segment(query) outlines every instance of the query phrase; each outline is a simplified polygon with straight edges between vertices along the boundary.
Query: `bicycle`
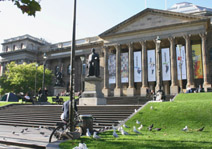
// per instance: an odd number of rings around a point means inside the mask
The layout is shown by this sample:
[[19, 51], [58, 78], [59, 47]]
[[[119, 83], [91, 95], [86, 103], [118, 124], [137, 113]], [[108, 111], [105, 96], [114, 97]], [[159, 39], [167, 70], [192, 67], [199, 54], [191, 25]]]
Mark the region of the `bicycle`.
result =
[[[70, 129], [70, 123], [67, 121], [62, 122], [64, 121], [56, 123], [56, 127], [57, 125], [56, 129], [55, 127], [51, 134], [49, 138], [49, 143], [53, 142], [54, 141], [61, 140], [70, 139], [74, 136], [68, 135], [70, 134], [66, 132], [71, 132]], [[75, 132], [79, 132], [80, 133], [80, 137], [83, 133], [82, 124], [80, 118], [79, 120], [79, 116], [76, 112], [74, 120]]]

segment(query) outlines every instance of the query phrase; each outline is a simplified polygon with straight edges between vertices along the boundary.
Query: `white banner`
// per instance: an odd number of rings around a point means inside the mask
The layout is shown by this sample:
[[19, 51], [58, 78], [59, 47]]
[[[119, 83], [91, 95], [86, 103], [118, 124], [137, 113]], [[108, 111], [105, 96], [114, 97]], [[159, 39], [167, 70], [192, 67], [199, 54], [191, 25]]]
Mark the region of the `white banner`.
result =
[[149, 82], [156, 81], [155, 70], [156, 72], [155, 65], [155, 50], [149, 50], [147, 51], [148, 63], [148, 80]]
[[137, 51], [135, 52], [134, 53], [134, 82], [142, 82], [142, 71], [141, 56], [141, 51]]
[[128, 65], [129, 67], [128, 58], [128, 53], [121, 53], [121, 82], [123, 83], [127, 83], [128, 81], [128, 72], [129, 68]]
[[114, 54], [110, 54], [112, 55], [109, 55], [108, 61], [108, 65], [109, 77], [109, 84], [115, 84], [116, 82], [116, 55]]
[[170, 71], [170, 61], [169, 48], [163, 48], [162, 50], [161, 48], [162, 54], [162, 70], [163, 74], [162, 72], [163, 79], [164, 81], [168, 81], [171, 80]]
[[183, 45], [181, 48], [181, 53], [180, 51], [178, 45], [176, 49], [177, 63], [177, 68], [178, 76], [178, 80], [181, 80], [181, 76], [180, 69], [182, 63], [182, 79], [185, 80], [186, 78], [186, 61], [185, 52], [185, 48]]

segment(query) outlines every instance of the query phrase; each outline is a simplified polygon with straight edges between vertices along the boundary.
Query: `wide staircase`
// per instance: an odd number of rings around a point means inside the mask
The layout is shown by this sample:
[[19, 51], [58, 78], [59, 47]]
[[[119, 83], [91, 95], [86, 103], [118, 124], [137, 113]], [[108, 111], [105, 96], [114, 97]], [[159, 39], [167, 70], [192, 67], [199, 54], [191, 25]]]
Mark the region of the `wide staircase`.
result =
[[[60, 116], [62, 112], [62, 105], [9, 105], [11, 106], [1, 107], [0, 110], [0, 125], [22, 126], [29, 127], [41, 127], [39, 126], [48, 127], [55, 127], [56, 123], [61, 121]], [[78, 106], [78, 113], [81, 114], [90, 114], [94, 117], [93, 126], [94, 130], [98, 130], [102, 127], [111, 127], [112, 125], [116, 125], [121, 121], [125, 119], [133, 113], [135, 109], [139, 109], [142, 105], [107, 105], [105, 106]]]

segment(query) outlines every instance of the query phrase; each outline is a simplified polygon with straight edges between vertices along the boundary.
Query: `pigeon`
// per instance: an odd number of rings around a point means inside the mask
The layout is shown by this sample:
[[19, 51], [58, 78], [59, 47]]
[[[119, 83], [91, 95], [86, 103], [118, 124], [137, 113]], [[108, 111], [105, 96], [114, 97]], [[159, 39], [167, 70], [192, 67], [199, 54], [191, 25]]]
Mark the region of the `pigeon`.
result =
[[79, 143], [79, 146], [74, 147], [73, 149], [88, 149], [86, 144], [84, 143]]
[[97, 135], [97, 132], [94, 132], [93, 134], [93, 138], [96, 139], [100, 139], [101, 137]]
[[137, 120], [136, 121], [136, 124], [139, 124], [142, 123]]
[[203, 131], [205, 127], [203, 127], [197, 130], [198, 131]]
[[139, 130], [138, 132], [135, 126], [133, 126], [133, 132], [141, 134], [140, 133]]
[[27, 129], [29, 128], [25, 128], [25, 131], [29, 130]]
[[44, 132], [40, 132], [41, 135], [44, 135]]
[[13, 131], [12, 134], [15, 134], [15, 131]]
[[123, 127], [128, 128], [130, 127], [125, 124], [123, 124]]
[[118, 136], [119, 138], [118, 133], [117, 135], [115, 128], [113, 131], [113, 137], [117, 138]]
[[150, 108], [152, 111], [153, 107], [153, 106], [151, 106]]
[[24, 129], [22, 129], [20, 133], [24, 133]]
[[159, 131], [163, 128], [155, 128], [155, 130]]
[[148, 127], [149, 131], [152, 131], [152, 129], [154, 125], [153, 124]]
[[87, 128], [86, 136], [89, 137], [91, 137], [91, 133], [89, 132], [89, 128]]
[[116, 126], [115, 128], [113, 124], [112, 126], [113, 127], [111, 128], [116, 130]]
[[188, 129], [188, 127], [186, 125], [185, 128], [182, 129], [182, 131], [187, 131]]
[[134, 109], [135, 114], [137, 111], [137, 109]]
[[142, 123], [138, 129], [139, 130], [141, 130], [143, 127]]
[[175, 100], [171, 99], [170, 98], [170, 102], [173, 102]]
[[124, 135], [129, 135], [129, 133], [125, 131], [124, 131], [123, 127], [121, 130], [121, 134]]

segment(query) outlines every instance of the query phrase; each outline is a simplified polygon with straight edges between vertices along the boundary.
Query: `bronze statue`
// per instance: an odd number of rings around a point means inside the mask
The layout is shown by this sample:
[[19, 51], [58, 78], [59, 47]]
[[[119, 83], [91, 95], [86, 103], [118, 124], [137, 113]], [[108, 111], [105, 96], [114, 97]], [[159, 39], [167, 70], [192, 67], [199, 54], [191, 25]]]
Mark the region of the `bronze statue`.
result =
[[56, 75], [55, 73], [56, 79], [55, 87], [56, 86], [62, 86], [63, 84], [62, 73], [59, 69], [59, 66], [57, 66], [56, 71]]
[[94, 48], [90, 51], [93, 52], [89, 55], [88, 62], [88, 73], [87, 77], [92, 76], [94, 76], [99, 77], [100, 73], [99, 66], [99, 56], [96, 52], [95, 54], [95, 50]]

